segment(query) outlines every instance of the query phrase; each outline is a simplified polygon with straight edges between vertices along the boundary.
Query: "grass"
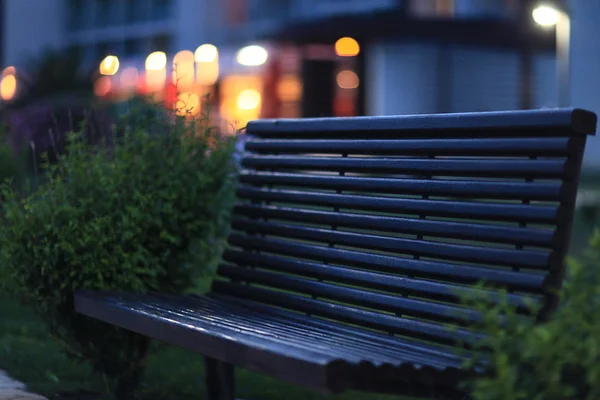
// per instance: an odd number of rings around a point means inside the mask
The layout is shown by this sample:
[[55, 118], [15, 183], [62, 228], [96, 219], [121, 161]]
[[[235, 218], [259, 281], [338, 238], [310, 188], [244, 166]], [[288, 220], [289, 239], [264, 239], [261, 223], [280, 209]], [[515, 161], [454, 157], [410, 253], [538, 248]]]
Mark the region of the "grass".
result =
[[[0, 369], [5, 369], [9, 375], [25, 383], [30, 391], [46, 396], [50, 399], [101, 399], [103, 396], [84, 397], [83, 392], [102, 393], [104, 385], [102, 379], [85, 366], [79, 365], [62, 355], [57, 345], [49, 338], [41, 321], [28, 309], [0, 297]], [[143, 398], [149, 400], [204, 399], [203, 362], [202, 356], [171, 346], [164, 346], [151, 358], [143, 385]], [[331, 396], [309, 390], [247, 371], [237, 369], [237, 387], [238, 397], [248, 400], [304, 400], [308, 399], [321, 400], [400, 400], [399, 397], [348, 392], [341, 395]], [[72, 392], [71, 398], [64, 395]]]

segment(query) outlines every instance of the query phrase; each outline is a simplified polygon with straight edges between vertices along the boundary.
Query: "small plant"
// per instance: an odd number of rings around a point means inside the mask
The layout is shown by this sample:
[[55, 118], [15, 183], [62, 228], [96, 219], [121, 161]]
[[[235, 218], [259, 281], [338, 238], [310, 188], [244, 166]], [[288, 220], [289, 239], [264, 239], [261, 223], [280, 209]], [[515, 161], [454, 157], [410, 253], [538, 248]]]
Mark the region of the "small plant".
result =
[[[596, 230], [585, 255], [578, 261], [570, 260], [567, 279], [560, 293], [560, 306], [548, 322], [538, 324], [518, 316], [515, 309], [505, 302], [487, 310], [482, 303], [480, 307], [486, 318], [482, 328], [488, 336], [480, 346], [488, 352], [491, 375], [472, 381], [472, 397], [476, 400], [593, 400], [600, 398], [600, 270], [600, 231]], [[498, 323], [498, 316], [506, 317], [506, 323], [500, 327]]]
[[194, 288], [200, 276], [211, 273], [211, 261], [216, 257], [228, 225], [228, 215], [233, 196], [235, 165], [232, 161], [233, 138], [223, 138], [200, 119], [173, 118], [169, 124], [169, 131], [159, 135], [126, 125], [108, 146], [93, 145], [82, 133], [69, 134], [66, 153], [58, 155], [55, 163], [46, 163], [43, 170], [45, 178], [28, 196], [21, 196], [8, 184], [3, 185], [4, 204], [0, 224], [0, 278], [5, 290], [22, 302], [31, 306], [42, 317], [53, 336], [70, 356], [88, 363], [98, 372], [104, 374], [114, 395], [120, 399], [130, 398], [138, 387], [150, 346], [148, 338], [75, 314], [72, 295], [79, 289], [143, 292], [152, 291], [180, 293]]

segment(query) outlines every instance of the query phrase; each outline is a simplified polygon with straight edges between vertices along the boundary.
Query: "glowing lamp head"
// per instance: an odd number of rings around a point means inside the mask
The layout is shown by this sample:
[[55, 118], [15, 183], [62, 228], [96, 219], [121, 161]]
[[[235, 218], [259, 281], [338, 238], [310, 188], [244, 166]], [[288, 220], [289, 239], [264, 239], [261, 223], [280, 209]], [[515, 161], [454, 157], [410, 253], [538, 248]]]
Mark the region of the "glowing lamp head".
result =
[[532, 10], [532, 16], [535, 22], [541, 26], [546, 27], [551, 27], [556, 25], [559, 21], [561, 12], [557, 9], [551, 6], [547, 5], [541, 5]]

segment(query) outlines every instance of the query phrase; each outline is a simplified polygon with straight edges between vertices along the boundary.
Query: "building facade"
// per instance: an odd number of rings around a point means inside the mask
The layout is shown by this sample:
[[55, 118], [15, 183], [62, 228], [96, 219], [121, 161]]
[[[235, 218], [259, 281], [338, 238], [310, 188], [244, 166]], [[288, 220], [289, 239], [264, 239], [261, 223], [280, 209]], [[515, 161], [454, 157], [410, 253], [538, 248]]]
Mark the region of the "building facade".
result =
[[[261, 116], [302, 116], [402, 114], [498, 110], [557, 106], [553, 32], [536, 27], [531, 18], [534, 1], [523, 0], [28, 0], [4, 0], [3, 64], [20, 66], [28, 56], [38, 54], [46, 48], [69, 48], [81, 53], [90, 62], [97, 63], [110, 53], [121, 60], [121, 74], [128, 67], [137, 69], [141, 80], [146, 57], [153, 52], [164, 52], [168, 60], [166, 70], [180, 52], [194, 53], [202, 44], [213, 44], [218, 50], [218, 79], [192, 88], [195, 92], [206, 91], [212, 93], [223, 116], [241, 121]], [[571, 98], [574, 105], [600, 112], [600, 52], [592, 51], [600, 41], [600, 5], [597, 1], [570, 0], [567, 7], [572, 18], [571, 57], [572, 65]], [[260, 65], [240, 65], [235, 57], [239, 50], [247, 45], [259, 45], [268, 51], [268, 61]], [[341, 58], [335, 51], [335, 42], [342, 37], [352, 37], [360, 47], [358, 54]], [[600, 169], [600, 140], [592, 139], [589, 144], [585, 160], [586, 167]], [[196, 63], [194, 73], [200, 76], [207, 65]]]

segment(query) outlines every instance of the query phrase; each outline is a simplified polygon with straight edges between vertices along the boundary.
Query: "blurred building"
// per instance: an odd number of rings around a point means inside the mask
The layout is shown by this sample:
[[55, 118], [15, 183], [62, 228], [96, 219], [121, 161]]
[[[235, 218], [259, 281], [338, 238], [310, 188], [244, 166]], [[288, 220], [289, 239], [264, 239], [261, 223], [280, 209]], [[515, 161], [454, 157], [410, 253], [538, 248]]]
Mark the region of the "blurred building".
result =
[[[3, 64], [20, 67], [29, 55], [36, 55], [46, 48], [70, 48], [95, 65], [101, 64], [105, 75], [99, 78], [98, 95], [119, 97], [132, 92], [158, 91], [168, 105], [199, 104], [202, 93], [211, 93], [216, 112], [226, 120], [236, 120], [242, 125], [251, 118], [377, 114], [402, 114], [498, 110], [557, 106], [553, 30], [537, 27], [530, 16], [535, 0], [4, 0]], [[570, 0], [568, 5], [572, 19], [572, 103], [600, 112], [600, 52], [591, 51], [600, 41], [600, 3], [595, 0]], [[585, 163], [600, 168], [600, 140], [591, 140]]]

